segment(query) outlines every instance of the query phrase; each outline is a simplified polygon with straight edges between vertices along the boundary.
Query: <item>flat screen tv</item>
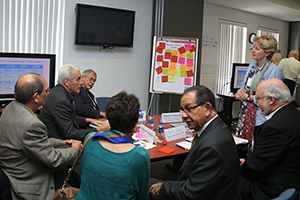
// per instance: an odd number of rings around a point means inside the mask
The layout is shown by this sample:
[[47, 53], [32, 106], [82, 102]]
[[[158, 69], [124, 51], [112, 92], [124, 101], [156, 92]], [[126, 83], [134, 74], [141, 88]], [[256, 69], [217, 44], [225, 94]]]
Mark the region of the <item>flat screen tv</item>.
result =
[[231, 80], [230, 89], [232, 93], [236, 93], [240, 88], [243, 85], [245, 76], [246, 73], [249, 65], [249, 63], [233, 63], [232, 72]]
[[89, 45], [111, 47], [133, 47], [134, 30], [135, 16], [135, 11], [104, 7], [88, 5], [80, 4], [76, 4], [76, 20], [75, 43], [77, 45]]
[[55, 55], [51, 54], [34, 54], [12, 53], [0, 53], [0, 101], [14, 100], [14, 86], [16, 82], [22, 75], [30, 73], [35, 73], [40, 74], [44, 76], [50, 88], [54, 87], [55, 71]]

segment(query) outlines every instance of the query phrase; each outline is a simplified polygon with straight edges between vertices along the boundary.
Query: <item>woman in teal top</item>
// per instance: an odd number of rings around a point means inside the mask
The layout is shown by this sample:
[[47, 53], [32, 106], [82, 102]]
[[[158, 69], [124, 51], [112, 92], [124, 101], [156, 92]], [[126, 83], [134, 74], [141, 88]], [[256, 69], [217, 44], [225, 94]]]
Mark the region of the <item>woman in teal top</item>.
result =
[[[96, 133], [86, 146], [81, 157], [81, 163], [82, 171], [80, 188], [75, 200], [80, 200], [107, 199], [111, 200], [132, 199], [148, 199], [149, 180], [150, 172], [150, 160], [149, 153], [144, 148], [133, 145], [130, 137], [132, 134], [138, 120], [139, 110], [140, 106], [138, 98], [132, 94], [129, 95], [125, 92], [121, 92], [109, 99], [106, 105], [106, 115], [111, 127], [110, 132], [102, 132]], [[89, 133], [86, 138], [90, 135], [95, 133]]]

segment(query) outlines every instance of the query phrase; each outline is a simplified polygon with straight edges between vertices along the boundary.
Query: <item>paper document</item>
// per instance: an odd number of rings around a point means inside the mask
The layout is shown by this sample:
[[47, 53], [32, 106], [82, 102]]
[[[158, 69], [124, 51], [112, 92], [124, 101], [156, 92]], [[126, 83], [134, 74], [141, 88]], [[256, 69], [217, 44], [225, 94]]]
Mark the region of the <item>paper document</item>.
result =
[[190, 150], [191, 146], [192, 143], [187, 141], [181, 141], [183, 142], [176, 143], [176, 145], [186, 150]]
[[243, 144], [247, 144], [249, 141], [246, 139], [241, 138], [233, 136], [234, 140], [236, 145]]

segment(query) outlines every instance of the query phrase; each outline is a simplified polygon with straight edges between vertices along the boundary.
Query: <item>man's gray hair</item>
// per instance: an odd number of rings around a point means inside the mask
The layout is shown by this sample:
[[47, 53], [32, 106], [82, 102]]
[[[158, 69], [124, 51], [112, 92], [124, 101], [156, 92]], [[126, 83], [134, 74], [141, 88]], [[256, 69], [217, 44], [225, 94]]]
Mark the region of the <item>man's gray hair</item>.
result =
[[74, 79], [73, 72], [76, 71], [80, 71], [80, 69], [74, 65], [70, 64], [66, 64], [64, 65], [59, 69], [58, 76], [58, 81], [56, 81], [60, 84], [63, 84], [65, 79], [68, 78], [70, 82], [71, 81]]
[[87, 69], [83, 71], [82, 74], [85, 78], [86, 77], [91, 73], [92, 73], [96, 76], [97, 76], [96, 72], [94, 70], [90, 69]]
[[292, 100], [292, 98], [289, 90], [287, 86], [285, 85], [282, 87], [276, 84], [270, 84], [265, 87], [264, 94], [265, 97], [273, 97], [279, 102], [285, 102], [290, 103]]

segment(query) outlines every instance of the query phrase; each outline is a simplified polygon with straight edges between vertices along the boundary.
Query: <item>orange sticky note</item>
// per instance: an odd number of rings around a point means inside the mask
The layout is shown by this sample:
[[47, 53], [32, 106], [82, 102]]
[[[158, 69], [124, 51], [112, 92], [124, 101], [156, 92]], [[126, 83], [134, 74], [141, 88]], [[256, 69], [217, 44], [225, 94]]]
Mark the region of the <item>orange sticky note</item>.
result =
[[174, 75], [175, 73], [175, 69], [173, 68], [169, 68], [168, 73], [170, 75]]
[[180, 64], [180, 70], [182, 71], [186, 71], [187, 69], [186, 65], [184, 64]]
[[172, 50], [172, 56], [178, 56], [178, 50]]
[[177, 67], [177, 63], [171, 62], [170, 67], [172, 69], [176, 69]]
[[175, 151], [175, 149], [174, 149], [169, 148], [165, 146], [157, 150], [164, 153], [169, 154]]

